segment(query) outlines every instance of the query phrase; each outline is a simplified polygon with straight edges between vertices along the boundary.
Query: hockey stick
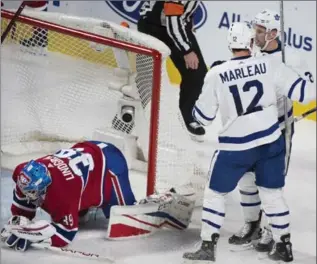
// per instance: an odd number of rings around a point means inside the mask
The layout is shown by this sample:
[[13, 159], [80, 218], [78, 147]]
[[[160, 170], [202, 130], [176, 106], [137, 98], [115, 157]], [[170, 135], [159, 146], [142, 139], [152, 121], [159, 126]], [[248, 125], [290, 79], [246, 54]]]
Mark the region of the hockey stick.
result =
[[317, 111], [317, 107], [313, 108], [305, 112], [299, 116], [298, 116], [294, 118], [294, 122], [297, 122], [301, 120], [307, 116]]
[[11, 29], [16, 21], [16, 20], [20, 15], [22, 12], [26, 4], [26, 3], [27, 2], [23, 1], [16, 12], [11, 20], [5, 30], [1, 36], [1, 44], [3, 43]]
[[46, 243], [34, 243], [33, 242], [32, 247], [40, 249], [43, 249], [51, 251], [58, 253], [64, 254], [66, 256], [82, 258], [88, 260], [86, 261], [93, 260], [100, 261], [104, 263], [115, 263], [115, 260], [112, 259], [98, 254], [87, 252], [79, 251], [71, 249], [65, 248], [60, 248], [47, 245], [44, 244]]

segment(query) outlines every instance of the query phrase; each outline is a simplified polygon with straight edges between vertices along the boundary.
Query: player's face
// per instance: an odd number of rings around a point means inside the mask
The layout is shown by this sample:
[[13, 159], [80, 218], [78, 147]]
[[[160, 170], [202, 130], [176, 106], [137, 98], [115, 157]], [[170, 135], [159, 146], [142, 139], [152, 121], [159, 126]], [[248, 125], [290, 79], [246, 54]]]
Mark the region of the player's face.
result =
[[255, 34], [255, 43], [258, 47], [263, 48], [266, 42], [266, 37], [267, 31], [266, 33], [266, 28], [263, 27], [258, 25], [256, 25], [254, 26]]

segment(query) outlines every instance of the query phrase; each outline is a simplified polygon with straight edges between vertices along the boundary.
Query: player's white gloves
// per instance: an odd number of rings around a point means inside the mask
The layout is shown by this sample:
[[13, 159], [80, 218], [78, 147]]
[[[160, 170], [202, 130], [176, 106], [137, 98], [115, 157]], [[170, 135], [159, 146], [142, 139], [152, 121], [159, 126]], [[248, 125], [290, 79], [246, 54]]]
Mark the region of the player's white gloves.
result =
[[39, 243], [49, 238], [55, 234], [56, 229], [45, 220], [41, 220], [36, 222], [31, 221], [25, 217], [21, 216], [12, 216], [8, 222], [5, 226], [1, 231], [1, 239], [9, 248], [13, 248], [19, 251], [26, 251], [30, 246], [33, 242]]

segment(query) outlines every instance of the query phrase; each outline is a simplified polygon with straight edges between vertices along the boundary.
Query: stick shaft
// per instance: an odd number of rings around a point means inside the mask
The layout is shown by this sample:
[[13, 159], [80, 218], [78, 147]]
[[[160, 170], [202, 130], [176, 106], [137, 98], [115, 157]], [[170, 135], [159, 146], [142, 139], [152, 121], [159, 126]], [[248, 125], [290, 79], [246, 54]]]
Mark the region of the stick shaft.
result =
[[1, 36], [1, 44], [3, 43], [11, 29], [16, 21], [16, 20], [20, 15], [22, 12], [26, 4], [26, 3], [27, 2], [23, 1], [16, 12], [11, 20], [5, 30]]
[[101, 261], [104, 263], [114, 263], [116, 262], [112, 259], [108, 257], [102, 256], [101, 255], [89, 252], [85, 252], [71, 249], [67, 248], [60, 248], [47, 245], [44, 244], [46, 243], [33, 243], [32, 246], [33, 247], [40, 249], [43, 249], [51, 251], [58, 253], [63, 254], [66, 256], [75, 257], [81, 258], [89, 260], [94, 260]]
[[295, 118], [295, 122], [297, 122], [301, 120], [311, 114], [312, 114], [317, 111], [317, 107], [313, 108], [305, 112], [299, 116]]

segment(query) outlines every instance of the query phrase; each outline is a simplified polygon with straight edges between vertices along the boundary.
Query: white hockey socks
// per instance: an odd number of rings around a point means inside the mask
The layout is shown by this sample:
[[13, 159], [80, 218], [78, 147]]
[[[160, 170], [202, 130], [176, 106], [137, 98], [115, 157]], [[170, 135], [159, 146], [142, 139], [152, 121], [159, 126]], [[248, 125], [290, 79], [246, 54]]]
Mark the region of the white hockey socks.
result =
[[281, 236], [290, 233], [290, 216], [289, 209], [285, 200], [283, 196], [283, 189], [271, 189], [259, 187], [259, 191], [262, 203], [262, 206], [266, 215], [272, 231], [274, 240], [278, 242]]
[[201, 236], [202, 240], [207, 241], [211, 241], [211, 235], [214, 233], [219, 233], [224, 221], [225, 215], [225, 199], [226, 193], [219, 193], [208, 188], [206, 188], [204, 196], [202, 216], [202, 223]]
[[251, 222], [259, 220], [259, 216], [261, 208], [261, 202], [259, 194], [258, 188], [255, 183], [255, 174], [252, 172], [247, 172], [241, 179], [238, 184], [240, 195], [240, 204], [241, 204], [245, 222]]

